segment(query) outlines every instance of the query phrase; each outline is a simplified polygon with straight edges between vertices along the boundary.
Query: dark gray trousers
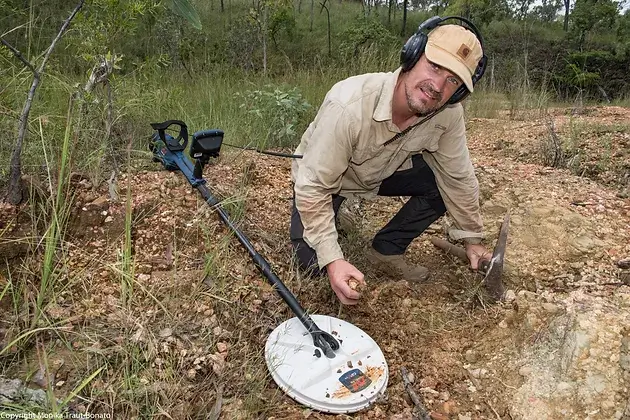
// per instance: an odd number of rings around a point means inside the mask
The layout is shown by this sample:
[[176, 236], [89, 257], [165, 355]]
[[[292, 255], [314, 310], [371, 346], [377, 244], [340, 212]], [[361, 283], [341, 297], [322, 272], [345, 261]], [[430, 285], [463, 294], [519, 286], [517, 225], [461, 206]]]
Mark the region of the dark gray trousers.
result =
[[[403, 254], [411, 242], [445, 213], [446, 209], [435, 180], [435, 176], [424, 160], [420, 153], [412, 157], [413, 168], [407, 170], [395, 172], [391, 177], [384, 179], [377, 194], [381, 196], [411, 196], [392, 219], [375, 235], [372, 244], [375, 250], [385, 255], [399, 255]], [[290, 238], [300, 266], [303, 270], [318, 270], [317, 259], [315, 251], [307, 245], [303, 238], [304, 228], [294, 200], [290, 228]], [[338, 195], [332, 195], [333, 208], [336, 218], [340, 207], [345, 198]]]

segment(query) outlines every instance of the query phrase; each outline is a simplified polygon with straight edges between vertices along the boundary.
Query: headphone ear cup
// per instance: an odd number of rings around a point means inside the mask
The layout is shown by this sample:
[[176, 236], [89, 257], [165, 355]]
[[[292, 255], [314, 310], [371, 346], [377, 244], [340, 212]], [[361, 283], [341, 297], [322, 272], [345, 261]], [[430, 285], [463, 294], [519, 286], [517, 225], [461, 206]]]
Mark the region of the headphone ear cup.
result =
[[[475, 73], [471, 76], [472, 81], [474, 87], [481, 78], [485, 72], [487, 64], [487, 57], [484, 53], [476, 68]], [[461, 101], [467, 97], [471, 93], [465, 85], [461, 85], [455, 92], [451, 97], [448, 102], [448, 104], [455, 104]]]
[[448, 103], [450, 105], [456, 104], [466, 98], [470, 93], [468, 89], [465, 85], [461, 85], [453, 94], [449, 100]]
[[400, 60], [402, 71], [405, 72], [413, 68], [423, 53], [428, 39], [427, 35], [423, 33], [417, 33], [409, 38], [401, 50]]

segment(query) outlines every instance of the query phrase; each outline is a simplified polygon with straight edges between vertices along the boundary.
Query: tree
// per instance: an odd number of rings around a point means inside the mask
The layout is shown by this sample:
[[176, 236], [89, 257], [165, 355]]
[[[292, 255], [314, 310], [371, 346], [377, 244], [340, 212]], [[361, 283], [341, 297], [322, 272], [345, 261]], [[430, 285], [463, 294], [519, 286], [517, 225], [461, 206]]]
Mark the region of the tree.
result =
[[570, 0], [563, 0], [565, 10], [564, 17], [563, 27], [565, 32], [568, 32], [569, 28], [569, 24], [570, 6]]
[[577, 42], [577, 47], [582, 48], [586, 35], [589, 32], [600, 27], [610, 28], [614, 26], [614, 23], [618, 15], [619, 3], [613, 0], [576, 0], [574, 8], [571, 17], [572, 26], [571, 31], [572, 38]]
[[515, 19], [519, 20], [523, 20], [529, 16], [529, 10], [534, 0], [513, 0], [513, 15]]
[[14, 55], [28, 68], [33, 72], [33, 80], [29, 91], [21, 114], [18, 121], [18, 136], [11, 155], [9, 179], [6, 200], [13, 205], [19, 204], [23, 198], [23, 193], [21, 179], [21, 158], [23, 143], [27, 133], [27, 128], [30, 111], [35, 94], [38, 87], [47, 62], [50, 57], [53, 50], [66, 31], [72, 20], [84, 4], [84, 0], [81, 0], [79, 4], [74, 8], [70, 15], [63, 23], [59, 31], [47, 49], [40, 65], [36, 69], [33, 64], [23, 57], [19, 51], [0, 37], [0, 42], [13, 52]]
[[403, 5], [403, 20], [402, 22], [400, 36], [403, 37], [404, 37], [406, 28], [407, 20], [408, 0], [404, 0]]
[[280, 23], [293, 18], [292, 12], [293, 8], [290, 0], [256, 0], [254, 4], [254, 8], [250, 9], [249, 16], [250, 21], [255, 25], [263, 52], [263, 73], [266, 74], [268, 65], [268, 55], [267, 42], [274, 29], [276, 24], [280, 25]]
[[456, 0], [451, 2], [446, 10], [446, 14], [451, 15], [458, 15], [466, 18], [472, 21], [477, 26], [486, 25], [495, 20], [500, 20], [510, 15], [510, 7], [506, 0]]
[[557, 15], [563, 4], [563, 0], [542, 0], [540, 4], [534, 7], [530, 15], [533, 19], [538, 20], [542, 22], [552, 22], [556, 19]]

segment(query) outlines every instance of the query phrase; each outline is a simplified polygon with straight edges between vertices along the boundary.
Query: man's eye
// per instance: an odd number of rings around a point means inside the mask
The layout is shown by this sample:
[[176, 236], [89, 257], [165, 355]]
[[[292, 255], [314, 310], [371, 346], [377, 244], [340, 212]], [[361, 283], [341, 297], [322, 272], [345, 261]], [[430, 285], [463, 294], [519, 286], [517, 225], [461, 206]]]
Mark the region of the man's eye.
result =
[[452, 77], [448, 79], [449, 82], [454, 85], [458, 86], [460, 83], [458, 79], [453, 77]]

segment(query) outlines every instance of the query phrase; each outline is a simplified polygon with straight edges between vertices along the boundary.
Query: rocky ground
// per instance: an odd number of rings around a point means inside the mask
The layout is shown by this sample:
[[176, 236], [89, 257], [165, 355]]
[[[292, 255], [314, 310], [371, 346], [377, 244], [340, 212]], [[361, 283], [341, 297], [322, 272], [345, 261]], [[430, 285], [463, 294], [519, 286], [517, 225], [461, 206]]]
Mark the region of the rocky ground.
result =
[[[616, 264], [630, 256], [630, 200], [628, 196], [630, 109], [609, 107], [574, 115], [566, 110], [552, 110], [549, 116], [533, 116], [524, 120], [474, 119], [469, 122], [469, 144], [479, 179], [488, 246], [492, 248], [505, 213], [511, 216], [504, 281], [509, 290], [506, 302], [492, 306], [483, 299], [480, 276], [432, 246], [429, 237], [443, 237], [446, 221], [437, 223], [410, 247], [408, 259], [431, 268], [431, 280], [421, 285], [377, 274], [366, 259], [365, 244], [402, 204], [398, 197], [348, 203], [356, 223], [341, 243], [349, 259], [366, 274], [368, 286], [359, 306], [341, 308], [324, 280], [303, 278], [295, 273], [287, 237], [291, 201], [290, 160], [230, 151], [204, 175], [255, 245], [308, 311], [343, 318], [367, 332], [382, 348], [391, 371], [386, 397], [369, 409], [351, 416], [330, 416], [301, 407], [280, 392], [267, 373], [262, 352], [268, 333], [290, 316], [290, 312], [258, 274], [250, 260], [180, 174], [141, 169], [120, 179], [120, 201], [110, 201], [106, 186], [97, 189], [79, 175], [73, 179], [77, 194], [64, 251], [62, 279], [54, 301], [45, 310], [57, 329], [26, 347], [8, 346], [19, 334], [22, 312], [11, 311], [6, 297], [0, 301], [0, 340], [4, 364], [0, 398], [10, 399], [18, 378], [29, 388], [41, 387], [41, 377], [53, 377], [49, 385], [61, 399], [99, 367], [105, 370], [82, 391], [83, 398], [70, 403], [74, 411], [111, 412], [118, 418], [141, 418], [149, 413], [167, 418], [268, 418], [323, 418], [412, 419], [414, 408], [403, 385], [400, 370], [404, 366], [415, 376], [413, 387], [434, 419], [630, 419], [630, 273]], [[129, 186], [132, 214], [133, 291], [125, 286], [121, 257], [124, 246], [126, 191]], [[30, 220], [8, 208], [3, 219], [5, 238], [23, 235]], [[3, 256], [18, 262], [22, 242], [4, 241]], [[564, 142], [564, 169], [541, 165], [557, 158], [556, 140]], [[17, 263], [0, 280], [19, 277]], [[49, 361], [42, 367], [43, 348]]]

